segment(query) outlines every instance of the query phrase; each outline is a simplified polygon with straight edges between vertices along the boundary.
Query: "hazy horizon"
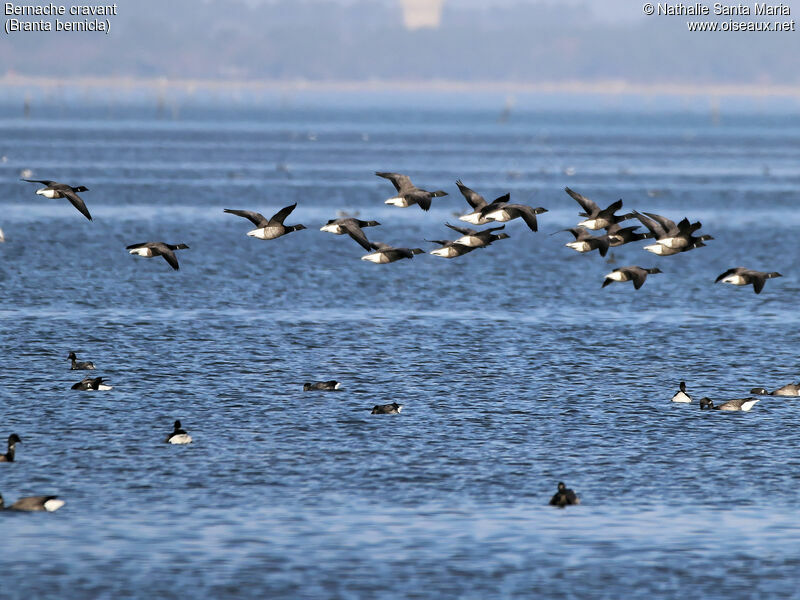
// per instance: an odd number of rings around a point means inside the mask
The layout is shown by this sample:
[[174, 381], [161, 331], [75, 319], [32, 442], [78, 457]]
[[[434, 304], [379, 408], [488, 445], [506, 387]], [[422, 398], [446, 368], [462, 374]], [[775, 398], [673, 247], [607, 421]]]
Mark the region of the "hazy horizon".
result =
[[450, 0], [444, 4], [439, 28], [406, 29], [401, 8], [395, 0], [290, 0], [210, 1], [176, 0], [168, 4], [144, 0], [119, 6], [118, 15], [109, 18], [111, 33], [73, 32], [13, 32], [0, 38], [0, 76], [45, 77], [67, 81], [82, 77], [257, 82], [262, 81], [359, 82], [382, 81], [492, 82], [535, 86], [544, 83], [587, 82], [622, 82], [637, 86], [699, 86], [730, 85], [771, 88], [800, 85], [800, 74], [795, 67], [795, 51], [800, 49], [796, 32], [746, 33], [688, 32], [685, 17], [644, 17], [641, 4], [619, 0], [590, 8], [586, 2], [569, 3], [500, 1], [488, 8], [472, 0]]

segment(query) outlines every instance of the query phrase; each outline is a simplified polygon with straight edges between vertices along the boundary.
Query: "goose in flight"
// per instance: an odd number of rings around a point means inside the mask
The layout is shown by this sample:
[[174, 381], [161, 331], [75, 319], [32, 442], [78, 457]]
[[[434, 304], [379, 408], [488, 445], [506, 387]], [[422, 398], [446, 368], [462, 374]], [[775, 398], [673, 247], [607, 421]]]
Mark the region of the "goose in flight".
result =
[[304, 225], [300, 224], [289, 226], [284, 225], [284, 219], [296, 208], [297, 202], [295, 204], [285, 207], [273, 215], [270, 219], [266, 219], [263, 215], [257, 212], [246, 210], [228, 209], [224, 209], [224, 212], [245, 218], [251, 221], [257, 228], [246, 233], [249, 236], [264, 240], [269, 240], [277, 238], [292, 232], [307, 229]]
[[423, 211], [428, 211], [431, 206], [431, 199], [435, 197], [440, 197], [448, 195], [445, 191], [439, 190], [432, 192], [416, 187], [411, 181], [409, 177], [403, 174], [384, 172], [375, 172], [377, 176], [382, 177], [391, 181], [398, 192], [398, 196], [387, 199], [384, 203], [401, 207], [407, 207], [417, 203]]
[[49, 180], [38, 180], [22, 179], [22, 181], [40, 183], [47, 186], [36, 191], [37, 196], [38, 194], [50, 199], [63, 198], [67, 198], [75, 208], [91, 222], [92, 218], [83, 200], [76, 193], [90, 191], [84, 186], [79, 186], [75, 187]]

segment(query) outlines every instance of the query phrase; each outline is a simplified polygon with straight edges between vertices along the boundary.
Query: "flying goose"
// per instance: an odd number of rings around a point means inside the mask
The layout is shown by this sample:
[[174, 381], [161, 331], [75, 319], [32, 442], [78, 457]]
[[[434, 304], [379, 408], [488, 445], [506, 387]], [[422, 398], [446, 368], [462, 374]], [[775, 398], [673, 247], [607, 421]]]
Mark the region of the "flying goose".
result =
[[320, 230], [338, 235], [347, 234], [368, 251], [372, 250], [370, 243], [361, 228], [381, 225], [376, 221], [365, 221], [350, 217], [346, 218], [330, 219]]
[[752, 270], [742, 267], [735, 267], [727, 270], [716, 278], [715, 283], [720, 282], [726, 283], [738, 286], [752, 284], [755, 293], [759, 294], [763, 288], [767, 279], [782, 277], [781, 273], [775, 272], [763, 272]]
[[71, 370], [95, 370], [95, 367], [92, 361], [79, 362], [74, 351], [71, 351], [68, 356], [71, 361]]
[[580, 204], [584, 211], [579, 215], [587, 218], [578, 224], [592, 230], [596, 230], [608, 227], [613, 224], [633, 218], [634, 214], [631, 213], [620, 216], [613, 214], [622, 207], [623, 203], [621, 199], [611, 204], [606, 209], [600, 209], [596, 203], [584, 196], [572, 190], [567, 186], [564, 191]]
[[644, 268], [637, 266], [627, 266], [615, 269], [610, 273], [605, 276], [602, 286], [603, 288], [614, 282], [623, 282], [632, 280], [635, 289], [639, 289], [644, 283], [648, 274], [652, 274], [663, 273], [659, 268]]
[[86, 391], [105, 391], [113, 389], [112, 386], [104, 383], [104, 377], [98, 377], [96, 378], [85, 378], [79, 382], [71, 386], [71, 390]]
[[455, 182], [461, 193], [474, 211], [479, 210], [486, 206], [487, 202], [484, 197], [473, 190], [464, 185], [460, 179]]
[[78, 211], [91, 221], [92, 218], [83, 200], [76, 193], [90, 191], [84, 186], [79, 186], [75, 187], [49, 180], [38, 180], [22, 179], [22, 181], [45, 184], [43, 185], [47, 186], [36, 191], [36, 195], [41, 195], [49, 199], [67, 198]]
[[492, 222], [485, 217], [486, 213], [492, 212], [509, 203], [510, 199], [510, 192], [497, 198], [488, 204], [484, 203], [480, 208], [476, 207], [474, 211], [465, 215], [460, 216], [458, 219], [475, 225], [482, 225]]
[[48, 496], [39, 496], [25, 497], [21, 498], [11, 505], [6, 507], [2, 496], [0, 493], [0, 509], [6, 510], [29, 511], [45, 511], [52, 512], [63, 506], [65, 502], [54, 495]]
[[606, 228], [610, 246], [615, 247], [644, 239], [648, 239], [654, 237], [653, 232], [637, 232], [638, 226], [631, 226], [622, 228], [618, 223], [614, 223]]
[[182, 244], [173, 245], [162, 242], [145, 242], [130, 245], [126, 247], [130, 254], [149, 258], [158, 256], [162, 256], [171, 267], [175, 270], [179, 270], [179, 265], [176, 257], [174, 253], [174, 250], [189, 249], [188, 245], [181, 243]]
[[505, 225], [489, 228], [479, 231], [471, 228], [461, 227], [445, 223], [445, 226], [463, 235], [454, 241], [454, 243], [461, 244], [472, 247], [484, 247], [499, 239], [506, 239], [510, 236], [506, 234], [494, 234], [494, 232], [504, 229]]
[[277, 238], [292, 232], [307, 229], [304, 225], [300, 224], [289, 226], [283, 224], [284, 220], [296, 207], [297, 203], [283, 208], [273, 215], [270, 219], [266, 219], [262, 214], [247, 210], [224, 209], [224, 212], [245, 218], [251, 221], [257, 228], [248, 232], [248, 236], [264, 240], [269, 240]]
[[634, 216], [652, 233], [657, 243], [642, 247], [647, 251], [662, 256], [667, 256], [705, 246], [704, 242], [715, 239], [711, 235], [694, 236], [693, 233], [702, 226], [700, 222], [691, 223], [685, 218], [677, 225], [664, 217], [651, 213], [641, 214], [634, 210]]
[[692, 399], [690, 395], [686, 392], [686, 385], [684, 381], [681, 381], [679, 385], [679, 390], [671, 399], [672, 402], [681, 403], [691, 403]]
[[562, 508], [569, 505], [579, 505], [581, 502], [573, 490], [566, 487], [565, 483], [559, 482], [557, 486], [557, 491], [550, 500], [549, 505]]
[[433, 250], [429, 253], [432, 255], [450, 259], [458, 257], [470, 252], [476, 249], [476, 246], [471, 246], [452, 240], [425, 240], [431, 243], [439, 244], [440, 247]]
[[12, 433], [8, 438], [7, 445], [9, 450], [4, 454], [0, 454], [0, 462], [13, 462], [15, 457], [15, 446], [17, 443], [21, 443], [21, 439], [16, 433]]
[[715, 239], [710, 235], [703, 235], [698, 237], [694, 236], [690, 236], [688, 239], [688, 245], [678, 248], [672, 248], [662, 244], [658, 243], [643, 246], [643, 249], [654, 254], [661, 256], [669, 256], [706, 246], [705, 241], [711, 240]]
[[575, 240], [564, 245], [578, 252], [585, 253], [597, 249], [601, 256], [605, 257], [609, 247], [610, 243], [608, 234], [597, 236], [592, 236], [585, 228], [577, 227], [564, 229], [554, 233], [562, 231], [570, 232], [574, 236]]
[[398, 414], [401, 412], [404, 405], [394, 402], [390, 404], [379, 405], [375, 405], [371, 410], [371, 414]]
[[[690, 223], [689, 219], [684, 217], [677, 225], [669, 219], [657, 214], [647, 212], [643, 213], [653, 221], [659, 224], [663, 233], [656, 238], [658, 243], [673, 249], [682, 248], [689, 245], [695, 231], [702, 227], [701, 222]], [[636, 217], [641, 219], [641, 215], [637, 213]]]
[[427, 211], [430, 209], [432, 198], [446, 196], [447, 192], [440, 190], [432, 192], [418, 188], [413, 184], [408, 176], [402, 174], [385, 172], [375, 172], [377, 176], [390, 180], [398, 192], [398, 196], [387, 199], [384, 203], [400, 207], [407, 207], [413, 204], [418, 204], [422, 210]]
[[424, 253], [421, 248], [396, 248], [386, 244], [378, 242], [375, 242], [370, 245], [376, 251], [363, 256], [360, 259], [380, 264], [390, 263], [405, 258], [412, 259], [414, 255]]
[[176, 420], [174, 423], [174, 427], [173, 432], [168, 435], [165, 440], [165, 443], [176, 444], [188, 444], [192, 442], [191, 436], [184, 430], [182, 428], [180, 420]]
[[536, 215], [549, 211], [545, 208], [539, 207], [534, 208], [526, 205], [506, 203], [491, 210], [484, 209], [484, 218], [488, 221], [506, 222], [521, 217], [531, 230], [535, 232], [538, 231], [538, 227]]
[[800, 396], [800, 384], [791, 383], [783, 386], [771, 392], [762, 387], [750, 389], [751, 394], [779, 396], [792, 397]]
[[725, 402], [719, 406], [715, 406], [712, 400], [706, 397], [700, 399], [700, 409], [712, 409], [724, 411], [749, 411], [761, 399], [755, 398], [736, 399]]

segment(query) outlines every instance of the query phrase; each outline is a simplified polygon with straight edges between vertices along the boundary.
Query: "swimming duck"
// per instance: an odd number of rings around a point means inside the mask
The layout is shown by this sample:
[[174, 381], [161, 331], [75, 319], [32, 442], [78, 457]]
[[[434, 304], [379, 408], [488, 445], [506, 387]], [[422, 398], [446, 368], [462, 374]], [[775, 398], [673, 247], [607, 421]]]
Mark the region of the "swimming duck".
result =
[[404, 405], [394, 402], [390, 404], [379, 405], [375, 405], [371, 410], [371, 414], [399, 414], [401, 411]]
[[188, 444], [192, 442], [192, 438], [186, 431], [181, 428], [181, 423], [179, 419], [174, 422], [174, 428], [173, 432], [169, 434], [166, 438], [165, 442], [172, 444]]
[[21, 498], [11, 505], [6, 507], [2, 496], [0, 493], [0, 509], [5, 510], [30, 511], [45, 511], [52, 512], [63, 506], [65, 502], [54, 495], [48, 496], [41, 496], [25, 497]]
[[368, 251], [372, 250], [370, 243], [361, 228], [381, 225], [376, 221], [365, 221], [350, 217], [348, 218], [339, 218], [329, 220], [320, 230], [338, 235], [347, 234]]
[[565, 192], [580, 204], [584, 211], [579, 215], [587, 218], [578, 224], [592, 230], [602, 229], [610, 226], [613, 224], [633, 218], [633, 213], [618, 216], [613, 214], [622, 207], [623, 203], [621, 199], [611, 204], [606, 209], [600, 209], [598, 205], [593, 201], [565, 186]]
[[103, 382], [104, 377], [98, 377], [96, 378], [85, 378], [79, 382], [71, 386], [71, 390], [88, 391], [105, 391], [113, 389], [112, 386]]
[[8, 451], [4, 454], [0, 454], [0, 462], [13, 462], [15, 455], [15, 446], [17, 443], [21, 443], [21, 439], [19, 437], [16, 433], [12, 433], [8, 438]]
[[686, 392], [686, 385], [684, 381], [681, 381], [679, 385], [679, 391], [672, 397], [671, 401], [679, 403], [691, 403], [692, 399], [690, 395]]
[[550, 500], [549, 505], [562, 508], [569, 505], [580, 505], [580, 500], [572, 489], [566, 488], [565, 482], [559, 482], [557, 486], [557, 491]]
[[404, 258], [411, 259], [417, 254], [425, 253], [421, 248], [396, 248], [384, 243], [375, 242], [370, 245], [376, 251], [363, 256], [360, 259], [380, 264], [390, 263]]
[[497, 198], [487, 205], [484, 200], [484, 205], [480, 207], [476, 207], [473, 212], [459, 217], [460, 220], [476, 225], [482, 225], [492, 222], [485, 217], [486, 213], [492, 212], [509, 203], [510, 199], [510, 192]]
[[783, 276], [777, 272], [763, 272], [752, 270], [742, 267], [735, 267], [727, 270], [716, 278], [715, 283], [720, 282], [727, 283], [738, 286], [752, 284], [755, 293], [759, 294], [763, 288], [766, 280]]
[[149, 258], [158, 256], [162, 256], [171, 267], [175, 270], [179, 270], [179, 265], [176, 257], [174, 253], [175, 250], [189, 249], [188, 245], [181, 243], [182, 244], [173, 245], [162, 242], [147, 242], [143, 243], [133, 244], [126, 247], [129, 251], [129, 254], [136, 255]]
[[483, 209], [483, 217], [488, 221], [506, 222], [521, 217], [531, 230], [535, 232], [538, 231], [538, 227], [536, 215], [548, 212], [546, 208], [538, 207], [534, 208], [526, 205], [507, 203], [496, 207], [488, 209]]
[[614, 282], [623, 282], [632, 280], [635, 289], [639, 289], [644, 283], [648, 274], [657, 274], [663, 272], [657, 268], [644, 268], [637, 266], [627, 266], [615, 269], [610, 273], [605, 276], [602, 286], [603, 288]]
[[289, 226], [283, 225], [284, 219], [296, 208], [297, 202], [295, 204], [285, 207], [273, 215], [270, 219], [266, 219], [262, 214], [247, 210], [224, 209], [224, 212], [245, 218], [251, 221], [257, 228], [248, 232], [248, 236], [264, 240], [269, 240], [277, 238], [292, 232], [306, 229], [306, 226], [300, 224]]
[[432, 198], [446, 196], [447, 192], [440, 190], [432, 192], [421, 189], [413, 185], [409, 177], [403, 174], [384, 172], [375, 172], [377, 176], [390, 180], [398, 192], [398, 196], [387, 199], [384, 203], [400, 207], [407, 207], [417, 203], [423, 211], [429, 211]]
[[341, 385], [339, 381], [333, 380], [329, 380], [331, 381], [308, 383], [304, 383], [303, 387], [303, 391], [331, 391], [338, 390]]
[[94, 364], [91, 361], [79, 362], [78, 363], [76, 355], [74, 351], [69, 353], [68, 357], [71, 361], [71, 370], [94, 370], [95, 368]]
[[581, 253], [585, 253], [597, 249], [601, 256], [605, 257], [609, 247], [610, 243], [608, 234], [597, 236], [592, 236], [587, 230], [579, 227], [565, 229], [559, 231], [566, 231], [571, 233], [574, 237], [575, 241], [566, 243], [565, 246]]
[[36, 195], [41, 195], [49, 199], [66, 198], [71, 202], [74, 207], [91, 222], [92, 218], [83, 200], [76, 193], [90, 191], [84, 186], [71, 187], [69, 185], [49, 180], [38, 180], [22, 179], [23, 181], [43, 184], [47, 186], [36, 191]]
[[751, 394], [779, 396], [792, 397], [800, 396], [800, 384], [790, 383], [779, 388], [772, 392], [768, 391], [762, 387], [750, 389]]
[[706, 397], [700, 399], [700, 409], [712, 409], [724, 411], [749, 411], [761, 399], [755, 398], [736, 399], [728, 401], [718, 406], [715, 406], [712, 400]]

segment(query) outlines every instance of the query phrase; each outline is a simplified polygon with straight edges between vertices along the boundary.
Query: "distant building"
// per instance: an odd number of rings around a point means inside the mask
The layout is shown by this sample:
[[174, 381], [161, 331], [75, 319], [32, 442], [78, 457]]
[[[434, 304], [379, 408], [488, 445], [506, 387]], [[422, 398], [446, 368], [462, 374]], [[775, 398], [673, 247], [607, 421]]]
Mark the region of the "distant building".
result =
[[441, 22], [442, 10], [445, 0], [399, 0], [403, 9], [405, 27], [410, 30], [422, 28], [438, 28]]

